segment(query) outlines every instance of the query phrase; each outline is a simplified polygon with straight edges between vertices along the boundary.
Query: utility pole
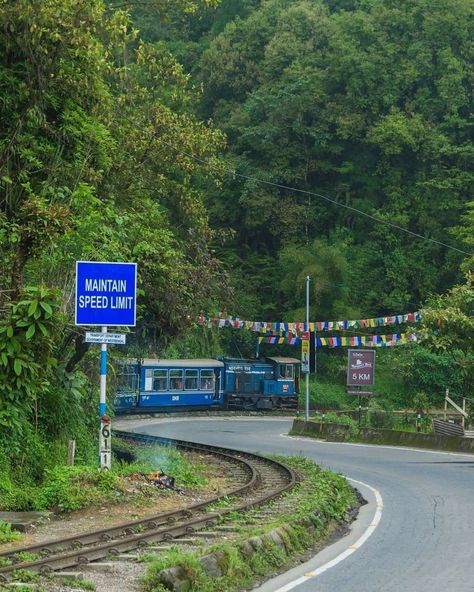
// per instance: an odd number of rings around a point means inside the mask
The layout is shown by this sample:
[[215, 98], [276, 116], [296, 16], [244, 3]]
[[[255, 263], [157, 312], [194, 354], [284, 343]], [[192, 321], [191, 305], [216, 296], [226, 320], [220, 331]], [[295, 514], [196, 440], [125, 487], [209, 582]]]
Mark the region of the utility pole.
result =
[[[306, 373], [306, 379], [305, 377], [306, 382], [305, 405], [305, 421], [308, 422], [309, 420], [309, 367]], [[310, 278], [308, 275], [306, 278], [306, 329], [308, 333], [310, 331], [309, 322], [309, 292], [310, 294], [309, 288]]]

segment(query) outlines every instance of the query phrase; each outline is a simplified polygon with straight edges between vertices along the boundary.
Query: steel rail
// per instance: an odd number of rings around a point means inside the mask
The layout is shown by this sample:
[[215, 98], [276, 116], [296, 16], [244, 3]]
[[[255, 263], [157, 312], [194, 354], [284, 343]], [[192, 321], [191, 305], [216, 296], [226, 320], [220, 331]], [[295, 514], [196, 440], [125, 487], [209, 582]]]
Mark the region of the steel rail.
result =
[[[0, 553], [0, 558], [12, 560], [12, 565], [0, 567], [0, 579], [7, 582], [13, 571], [20, 569], [36, 571], [43, 573], [75, 566], [142, 547], [154, 542], [165, 541], [194, 532], [203, 527], [215, 524], [222, 516], [237, 511], [243, 511], [264, 503], [280, 495], [294, 486], [298, 480], [295, 472], [284, 464], [261, 456], [241, 451], [191, 442], [127, 432], [114, 432], [117, 436], [144, 444], [159, 444], [216, 455], [230, 462], [242, 464], [250, 476], [245, 484], [223, 494], [182, 509], [159, 514], [150, 518], [131, 521], [116, 526], [25, 547], [11, 549]], [[242, 504], [207, 513], [207, 508], [224, 497], [235, 497], [257, 489], [264, 486], [264, 495], [258, 495], [253, 499]], [[266, 487], [259, 470], [255, 468], [251, 461], [271, 467], [277, 474], [279, 483], [277, 487]], [[36, 553], [43, 557], [32, 561], [17, 561], [16, 555], [21, 552]]]

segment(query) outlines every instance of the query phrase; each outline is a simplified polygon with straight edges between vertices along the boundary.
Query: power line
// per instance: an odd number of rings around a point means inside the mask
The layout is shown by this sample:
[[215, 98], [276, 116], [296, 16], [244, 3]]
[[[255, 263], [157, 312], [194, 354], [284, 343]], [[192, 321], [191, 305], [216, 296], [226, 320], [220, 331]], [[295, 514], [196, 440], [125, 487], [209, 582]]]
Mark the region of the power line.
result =
[[391, 222], [381, 219], [362, 210], [337, 201], [325, 195], [312, 191], [297, 188], [269, 181], [259, 178], [239, 173], [234, 170], [215, 166], [212, 163], [182, 149], [176, 147], [158, 137], [158, 141], [174, 150], [207, 166], [219, 170], [223, 170], [232, 175], [239, 178], [298, 193], [318, 197], [328, 202], [351, 211], [377, 222], [406, 233], [417, 238], [433, 243], [458, 252], [471, 257], [473, 254], [435, 239], [427, 237]]

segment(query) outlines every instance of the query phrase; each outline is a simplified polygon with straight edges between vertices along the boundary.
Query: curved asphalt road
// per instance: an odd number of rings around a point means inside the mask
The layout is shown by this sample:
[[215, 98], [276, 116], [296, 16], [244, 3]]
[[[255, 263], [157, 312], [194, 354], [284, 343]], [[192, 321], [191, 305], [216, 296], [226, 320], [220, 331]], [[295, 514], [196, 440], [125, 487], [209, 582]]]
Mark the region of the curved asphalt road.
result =
[[[381, 522], [367, 541], [354, 553], [327, 571], [296, 586], [287, 588], [299, 592], [474, 592], [474, 456], [420, 451], [410, 449], [329, 443], [302, 438], [285, 437], [292, 423], [285, 419], [215, 418], [177, 419], [121, 422], [121, 428], [152, 434], [223, 445], [253, 451], [293, 455], [301, 454], [314, 460], [319, 464], [376, 488], [384, 498]], [[362, 511], [357, 536], [350, 534], [325, 553], [330, 560], [356, 540], [373, 518], [375, 510], [374, 497], [364, 492], [371, 504]], [[275, 592], [317, 565], [312, 563], [263, 585], [260, 592]]]

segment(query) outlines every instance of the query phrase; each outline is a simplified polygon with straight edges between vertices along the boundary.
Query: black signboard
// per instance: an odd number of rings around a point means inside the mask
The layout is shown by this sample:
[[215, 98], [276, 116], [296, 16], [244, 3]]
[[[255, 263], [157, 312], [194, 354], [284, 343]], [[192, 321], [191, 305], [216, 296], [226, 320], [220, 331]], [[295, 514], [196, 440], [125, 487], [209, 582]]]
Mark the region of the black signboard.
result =
[[375, 350], [356, 350], [348, 349], [347, 386], [368, 386], [374, 385], [375, 373]]

